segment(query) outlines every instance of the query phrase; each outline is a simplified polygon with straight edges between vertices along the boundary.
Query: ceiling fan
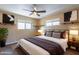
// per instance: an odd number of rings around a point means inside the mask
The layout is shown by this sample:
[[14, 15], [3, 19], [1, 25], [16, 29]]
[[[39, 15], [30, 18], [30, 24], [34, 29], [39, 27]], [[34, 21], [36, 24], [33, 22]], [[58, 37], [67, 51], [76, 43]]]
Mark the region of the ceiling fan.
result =
[[33, 10], [29, 10], [25, 9], [23, 10], [28, 11], [32, 13], [30, 15], [34, 14], [38, 16], [40, 16], [39, 12], [40, 13], [46, 13], [46, 10], [37, 10], [36, 5], [37, 4], [33, 4]]

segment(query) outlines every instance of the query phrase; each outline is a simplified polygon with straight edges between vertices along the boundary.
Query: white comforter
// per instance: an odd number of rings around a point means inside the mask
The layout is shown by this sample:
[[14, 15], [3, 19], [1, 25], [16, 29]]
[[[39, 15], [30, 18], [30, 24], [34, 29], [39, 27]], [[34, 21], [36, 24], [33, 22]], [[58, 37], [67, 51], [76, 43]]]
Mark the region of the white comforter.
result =
[[[49, 52], [48, 52], [44, 49], [28, 41], [24, 39], [20, 39], [18, 43], [19, 44], [30, 54], [33, 55], [49, 55]], [[43, 36], [38, 36], [36, 37], [47, 39], [45, 40], [49, 40], [57, 43], [62, 47], [64, 51], [66, 51], [67, 45], [67, 40], [65, 39], [60, 39], [51, 37]]]

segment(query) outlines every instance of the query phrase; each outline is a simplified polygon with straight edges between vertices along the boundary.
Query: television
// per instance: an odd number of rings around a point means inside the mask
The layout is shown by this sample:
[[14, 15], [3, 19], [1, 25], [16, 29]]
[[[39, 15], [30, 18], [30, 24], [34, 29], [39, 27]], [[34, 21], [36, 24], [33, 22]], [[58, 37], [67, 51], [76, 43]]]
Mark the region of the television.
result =
[[71, 11], [64, 13], [64, 22], [70, 22], [77, 21], [77, 10], [72, 10], [74, 11]]
[[14, 24], [14, 15], [3, 14], [3, 21], [2, 19], [3, 23], [4, 24]]

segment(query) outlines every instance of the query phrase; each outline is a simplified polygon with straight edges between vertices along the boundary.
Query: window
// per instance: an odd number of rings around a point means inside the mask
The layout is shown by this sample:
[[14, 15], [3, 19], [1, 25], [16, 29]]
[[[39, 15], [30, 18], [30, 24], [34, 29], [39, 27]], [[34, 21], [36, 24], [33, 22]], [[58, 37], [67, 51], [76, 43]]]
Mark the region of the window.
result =
[[52, 24], [53, 23], [50, 22], [46, 23], [46, 26], [52, 26]]
[[31, 29], [31, 23], [23, 22], [18, 22], [17, 27], [19, 29]]
[[31, 23], [25, 23], [25, 28], [27, 29], [31, 29]]
[[25, 24], [20, 22], [17, 24], [18, 29], [25, 29]]
[[60, 23], [59, 18], [55, 19], [47, 21], [46, 26], [53, 26], [61, 24]]
[[61, 23], [58, 21], [54, 21], [56, 22], [52, 22], [52, 25], [59, 25]]

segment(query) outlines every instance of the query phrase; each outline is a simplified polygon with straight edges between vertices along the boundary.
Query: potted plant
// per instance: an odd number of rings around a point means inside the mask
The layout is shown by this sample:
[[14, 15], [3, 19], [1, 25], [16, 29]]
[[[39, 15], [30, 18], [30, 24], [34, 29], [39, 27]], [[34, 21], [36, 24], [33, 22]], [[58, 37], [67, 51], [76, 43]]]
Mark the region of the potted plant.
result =
[[0, 47], [4, 47], [6, 42], [6, 40], [8, 33], [8, 29], [6, 28], [0, 28]]

